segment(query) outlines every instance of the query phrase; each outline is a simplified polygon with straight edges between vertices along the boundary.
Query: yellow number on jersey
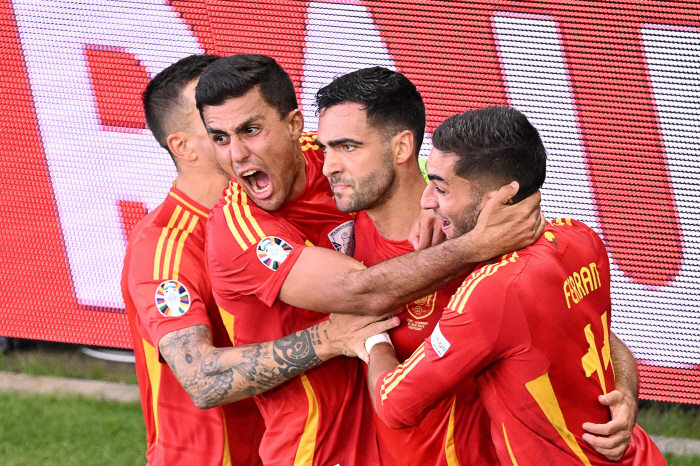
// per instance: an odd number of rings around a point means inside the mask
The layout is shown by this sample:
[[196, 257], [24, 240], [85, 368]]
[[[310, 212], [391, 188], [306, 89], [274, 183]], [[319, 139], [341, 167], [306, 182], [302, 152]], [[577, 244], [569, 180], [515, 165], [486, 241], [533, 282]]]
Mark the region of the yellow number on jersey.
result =
[[601, 351], [603, 358], [603, 362], [601, 362], [596, 344], [594, 335], [591, 328], [591, 323], [584, 328], [585, 337], [589, 345], [588, 351], [581, 359], [583, 367], [585, 371], [586, 377], [590, 377], [596, 371], [603, 390], [603, 394], [607, 393], [604, 375], [604, 368], [607, 369], [611, 362], [609, 336], [607, 316], [607, 311], [601, 316], [604, 332], [604, 336], [603, 347]]

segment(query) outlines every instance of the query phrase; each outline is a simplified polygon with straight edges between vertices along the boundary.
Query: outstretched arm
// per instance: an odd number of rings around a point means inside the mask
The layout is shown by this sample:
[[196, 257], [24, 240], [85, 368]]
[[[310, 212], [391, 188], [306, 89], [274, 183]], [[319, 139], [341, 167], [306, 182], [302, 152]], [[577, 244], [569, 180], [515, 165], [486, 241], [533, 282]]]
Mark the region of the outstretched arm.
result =
[[[540, 212], [540, 192], [515, 205], [508, 205], [511, 198], [518, 192], [517, 182], [503, 187], [484, 207], [475, 228], [466, 234], [425, 250], [417, 251], [386, 261], [368, 268], [347, 256], [321, 248], [305, 248], [287, 276], [279, 294], [279, 299], [294, 306], [315, 311], [372, 315], [377, 315], [433, 292], [464, 271], [468, 266], [530, 245], [539, 237], [543, 230], [545, 222]], [[307, 293], [312, 288], [315, 293]]]
[[636, 422], [638, 407], [638, 376], [635, 358], [625, 344], [615, 335], [611, 333], [610, 342], [611, 357], [615, 374], [615, 380], [616, 390], [599, 397], [600, 403], [609, 407], [612, 419], [605, 424], [584, 423], [583, 428], [587, 431], [582, 438], [597, 451], [612, 461], [617, 461], [623, 456], [629, 445], [633, 429]]
[[243, 399], [264, 392], [333, 357], [341, 355], [366, 357], [363, 344], [367, 337], [395, 327], [399, 322], [398, 317], [386, 320], [376, 317], [364, 317], [331, 315], [328, 320], [306, 329], [270, 342], [223, 348], [214, 348], [211, 329], [204, 325], [197, 325], [166, 334], [159, 342], [160, 353], [173, 371], [176, 377], [198, 408], [207, 409]]

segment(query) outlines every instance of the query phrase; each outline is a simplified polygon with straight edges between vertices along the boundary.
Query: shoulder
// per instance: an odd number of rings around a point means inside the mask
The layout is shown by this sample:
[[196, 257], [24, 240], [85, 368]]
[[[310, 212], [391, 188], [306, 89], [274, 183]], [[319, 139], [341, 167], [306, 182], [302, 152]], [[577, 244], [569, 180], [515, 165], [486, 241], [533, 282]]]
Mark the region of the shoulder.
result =
[[503, 297], [508, 289], [517, 285], [518, 278], [529, 260], [529, 254], [520, 251], [507, 254], [495, 260], [480, 265], [467, 277], [449, 301], [447, 308], [459, 314], [463, 313], [469, 304], [477, 301], [481, 307]]
[[308, 163], [314, 165], [323, 165], [324, 157], [323, 150], [316, 144], [317, 132], [313, 131], [308, 132], [304, 132], [299, 139], [302, 151]]
[[264, 229], [280, 222], [275, 215], [260, 208], [252, 202], [238, 184], [231, 182], [224, 195], [213, 208], [208, 223], [208, 238], [210, 248], [229, 243], [233, 240], [232, 244], [238, 247], [244, 251], [255, 245], [266, 236]]

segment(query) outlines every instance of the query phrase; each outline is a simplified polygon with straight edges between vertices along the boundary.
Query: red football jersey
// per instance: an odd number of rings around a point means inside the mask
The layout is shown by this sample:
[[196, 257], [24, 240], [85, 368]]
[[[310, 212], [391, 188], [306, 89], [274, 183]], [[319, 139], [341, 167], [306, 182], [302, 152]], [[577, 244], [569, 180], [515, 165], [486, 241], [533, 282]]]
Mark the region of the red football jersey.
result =
[[[610, 271], [608, 257], [603, 243], [593, 231], [582, 223], [567, 219], [557, 219], [549, 224], [541, 238], [532, 246], [477, 267], [453, 297], [429, 340], [422, 344], [407, 361], [381, 378], [375, 388], [379, 416], [393, 427], [415, 424], [444, 397], [451, 397], [464, 381], [475, 377], [484, 404], [491, 418], [491, 432], [501, 463], [505, 465], [581, 464], [592, 465], [612, 464], [581, 440], [584, 422], [609, 422], [609, 409], [598, 402], [598, 396], [615, 388], [610, 353]], [[660, 452], [640, 428], [635, 428], [629, 448], [617, 465], [666, 465]]]
[[131, 233], [125, 259], [122, 280], [122, 289], [133, 340], [137, 375], [147, 433], [147, 461], [150, 466], [163, 465], [235, 465], [244, 466], [261, 464], [258, 448], [264, 429], [264, 423], [256, 405], [249, 400], [226, 405], [222, 407], [203, 410], [196, 407], [167, 364], [159, 357], [158, 346], [160, 339], [168, 333], [197, 325], [206, 325], [212, 329], [215, 347], [232, 346], [212, 295], [206, 267], [205, 244], [206, 221], [209, 211], [173, 186], [164, 202], [142, 220]]
[[[307, 328], [326, 319], [327, 314], [295, 308], [277, 299], [282, 284], [304, 248], [310, 245], [342, 249], [342, 241], [331, 238], [347, 238], [348, 228], [352, 228], [352, 216], [337, 211], [327, 179], [322, 175], [323, 153], [315, 143], [315, 135], [305, 135], [301, 141], [306, 161], [307, 184], [303, 192], [277, 212], [267, 212], [251, 202], [237, 184], [232, 181], [223, 199], [214, 207], [208, 223], [209, 235], [208, 256], [214, 294], [225, 322], [230, 322], [231, 335], [236, 345], [270, 341]], [[265, 465], [358, 466], [378, 464], [378, 450], [370, 404], [359, 359], [338, 357], [320, 365], [276, 388], [255, 397], [267, 425], [261, 448], [261, 456]]]
[[[463, 466], [476, 465], [485, 466], [499, 464], [490, 434], [490, 420], [472, 380], [452, 397], [444, 398], [417, 426], [399, 430], [392, 429], [375, 416], [381, 457], [383, 466], [445, 466], [459, 464]], [[442, 315], [443, 310], [465, 277], [461, 277], [434, 293], [404, 306], [398, 316], [402, 322], [400, 326], [389, 331], [398, 359], [404, 361], [429, 337]], [[394, 241], [381, 237], [370, 218], [365, 212], [358, 212], [355, 221], [355, 250], [354, 257], [368, 267], [392, 258], [415, 251], [408, 241]]]

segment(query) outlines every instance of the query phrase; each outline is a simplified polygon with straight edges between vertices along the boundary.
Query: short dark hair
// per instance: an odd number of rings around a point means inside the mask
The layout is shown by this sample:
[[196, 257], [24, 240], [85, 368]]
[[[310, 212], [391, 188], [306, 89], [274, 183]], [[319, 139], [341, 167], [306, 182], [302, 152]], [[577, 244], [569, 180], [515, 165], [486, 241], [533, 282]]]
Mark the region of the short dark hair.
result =
[[221, 105], [229, 99], [240, 97], [258, 85], [261, 95], [266, 104], [277, 110], [278, 114], [283, 118], [298, 107], [295, 89], [290, 77], [280, 65], [272, 58], [264, 55], [248, 54], [239, 54], [220, 59], [203, 73], [197, 86], [195, 96], [198, 109], [201, 115], [204, 106], [216, 106]]
[[455, 173], [462, 178], [479, 180], [476, 184], [489, 184], [487, 191], [517, 180], [520, 186], [519, 191], [513, 199], [516, 203], [538, 191], [543, 185], [546, 175], [546, 152], [537, 130], [520, 111], [509, 107], [491, 106], [483, 109], [473, 110], [447, 118], [434, 132], [432, 138], [433, 146], [440, 151], [455, 154], [458, 158], [455, 164]]
[[417, 155], [423, 140], [426, 122], [425, 111], [423, 100], [415, 85], [402, 74], [383, 67], [376, 66], [359, 70], [337, 77], [329, 84], [320, 89], [316, 96], [316, 103], [318, 112], [336, 105], [347, 103], [356, 103], [362, 105], [365, 109], [369, 122], [395, 134], [400, 131], [407, 129], [413, 133], [416, 146], [415, 150]]
[[183, 104], [182, 97], [182, 92], [186, 86], [201, 75], [207, 66], [220, 58], [213, 55], [191, 55], [176, 62], [157, 74], [148, 84], [142, 95], [142, 99], [147, 125], [160, 145], [170, 153], [167, 143], [168, 132], [167, 123], [174, 109]]

